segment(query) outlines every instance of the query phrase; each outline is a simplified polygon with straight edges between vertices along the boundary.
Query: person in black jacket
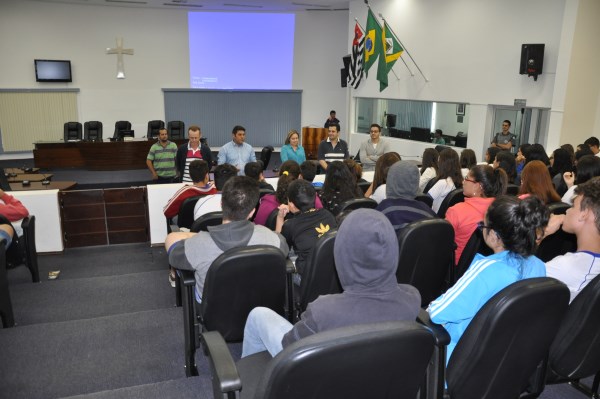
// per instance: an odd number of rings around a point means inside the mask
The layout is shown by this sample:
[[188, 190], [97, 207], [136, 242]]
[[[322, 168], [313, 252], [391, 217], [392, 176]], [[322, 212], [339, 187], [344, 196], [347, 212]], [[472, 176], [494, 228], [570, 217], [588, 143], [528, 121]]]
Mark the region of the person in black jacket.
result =
[[201, 159], [207, 162], [210, 170], [213, 164], [211, 151], [207, 144], [201, 142], [202, 133], [200, 127], [196, 125], [191, 125], [188, 130], [188, 143], [179, 146], [176, 156], [176, 166], [180, 183], [181, 182], [193, 182], [189, 174], [189, 164], [196, 159]]

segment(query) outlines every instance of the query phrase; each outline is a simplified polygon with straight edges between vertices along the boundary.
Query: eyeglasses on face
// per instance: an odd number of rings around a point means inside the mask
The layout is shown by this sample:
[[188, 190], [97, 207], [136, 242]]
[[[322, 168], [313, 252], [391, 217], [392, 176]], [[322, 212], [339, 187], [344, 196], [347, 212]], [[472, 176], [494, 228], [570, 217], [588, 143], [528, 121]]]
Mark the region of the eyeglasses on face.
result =
[[465, 179], [463, 180], [471, 183], [478, 184], [480, 183], [475, 180], [468, 178], [464, 178]]
[[492, 228], [488, 226], [486, 226], [484, 221], [480, 221], [479, 223], [478, 221], [477, 228], [482, 231], [484, 229], [492, 230]]

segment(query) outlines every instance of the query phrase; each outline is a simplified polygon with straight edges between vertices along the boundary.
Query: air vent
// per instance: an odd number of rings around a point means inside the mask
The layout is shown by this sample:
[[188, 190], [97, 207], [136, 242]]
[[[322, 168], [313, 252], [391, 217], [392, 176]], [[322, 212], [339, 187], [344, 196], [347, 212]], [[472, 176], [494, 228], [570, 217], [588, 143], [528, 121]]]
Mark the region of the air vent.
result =
[[240, 4], [224, 3], [223, 6], [235, 7], [248, 8], [263, 8], [263, 6], [257, 5], [244, 4]]
[[124, 0], [105, 0], [105, 2], [110, 3], [114, 3], [133, 4], [147, 4], [147, 2], [146, 1], [142, 1]]
[[194, 8], [200, 8], [204, 6], [202, 5], [196, 4], [178, 3], [163, 3], [164, 6], [173, 6], [177, 7]]

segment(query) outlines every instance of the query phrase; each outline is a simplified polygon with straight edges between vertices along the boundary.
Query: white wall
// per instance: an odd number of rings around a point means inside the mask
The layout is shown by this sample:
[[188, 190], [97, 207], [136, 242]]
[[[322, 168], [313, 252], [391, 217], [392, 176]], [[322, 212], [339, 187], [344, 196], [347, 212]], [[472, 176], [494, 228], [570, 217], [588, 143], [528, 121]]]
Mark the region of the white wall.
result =
[[[518, 0], [494, 1], [454, 0], [450, 2], [439, 0], [374, 0], [369, 3], [375, 14], [381, 13], [412, 55], [429, 81], [425, 81], [404, 53], [408, 64], [416, 75], [412, 77], [400, 60], [393, 68], [399, 78], [389, 75], [390, 86], [381, 94], [374, 74], [356, 90], [352, 91], [352, 97], [381, 97], [470, 103], [470, 117], [468, 127], [468, 147], [480, 152], [483, 148], [478, 147], [488, 140], [475, 138], [479, 135], [489, 135], [489, 108], [495, 105], [512, 105], [515, 98], [527, 99], [527, 106], [553, 109], [554, 105], [556, 71], [559, 55], [569, 57], [570, 53], [560, 54], [561, 40], [569, 40], [568, 29], [563, 28], [563, 16], [566, 2], [571, 0]], [[519, 75], [520, 52], [522, 43], [545, 43], [544, 71], [536, 81], [524, 75]], [[350, 22], [357, 18], [362, 25], [366, 25], [367, 9], [363, 1], [355, 0], [350, 3]], [[569, 27], [575, 21], [568, 20]], [[349, 37], [353, 34], [349, 26]]]
[[[79, 88], [79, 121], [98, 120], [104, 122], [104, 137], [111, 136], [115, 120], [130, 120], [138, 137], [145, 136], [148, 120], [164, 119], [164, 106], [162, 88], [189, 88], [189, 67], [187, 21], [187, 11], [181, 10], [147, 9], [38, 2], [27, 0], [1, 0], [0, 5], [0, 52], [3, 58], [0, 88]], [[343, 65], [341, 57], [347, 54], [348, 11], [330, 12], [298, 12], [296, 19], [293, 89], [303, 89], [302, 125], [322, 125], [331, 109], [338, 109], [338, 117], [345, 119], [346, 91], [340, 87], [340, 69]], [[72, 60], [73, 82], [69, 84], [47, 84], [35, 83], [34, 58], [67, 59]], [[124, 37], [124, 48], [134, 48], [134, 56], [124, 55], [126, 80], [116, 80], [116, 55], [105, 55], [106, 47], [115, 47], [115, 37]], [[265, 52], [266, 59], [277, 54]], [[264, 51], [257, 42], [257, 51]], [[57, 132], [57, 137], [62, 137], [62, 132]], [[35, 131], [31, 140], [35, 142]]]

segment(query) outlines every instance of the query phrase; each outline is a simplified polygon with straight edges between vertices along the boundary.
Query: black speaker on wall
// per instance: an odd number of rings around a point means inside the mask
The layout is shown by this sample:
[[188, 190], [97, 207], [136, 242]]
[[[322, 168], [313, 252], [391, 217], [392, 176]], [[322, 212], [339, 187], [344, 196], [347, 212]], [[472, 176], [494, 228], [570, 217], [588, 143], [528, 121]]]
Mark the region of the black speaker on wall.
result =
[[544, 54], [545, 44], [523, 44], [522, 47], [521, 52], [520, 69], [519, 74], [526, 74], [529, 76], [533, 76], [535, 81], [537, 81], [537, 76], [542, 73], [543, 69], [543, 60]]
[[350, 65], [351, 59], [350, 55], [348, 55], [343, 57], [343, 60], [344, 68], [341, 69], [341, 87], [347, 87], [347, 83], [349, 71], [349, 67]]

